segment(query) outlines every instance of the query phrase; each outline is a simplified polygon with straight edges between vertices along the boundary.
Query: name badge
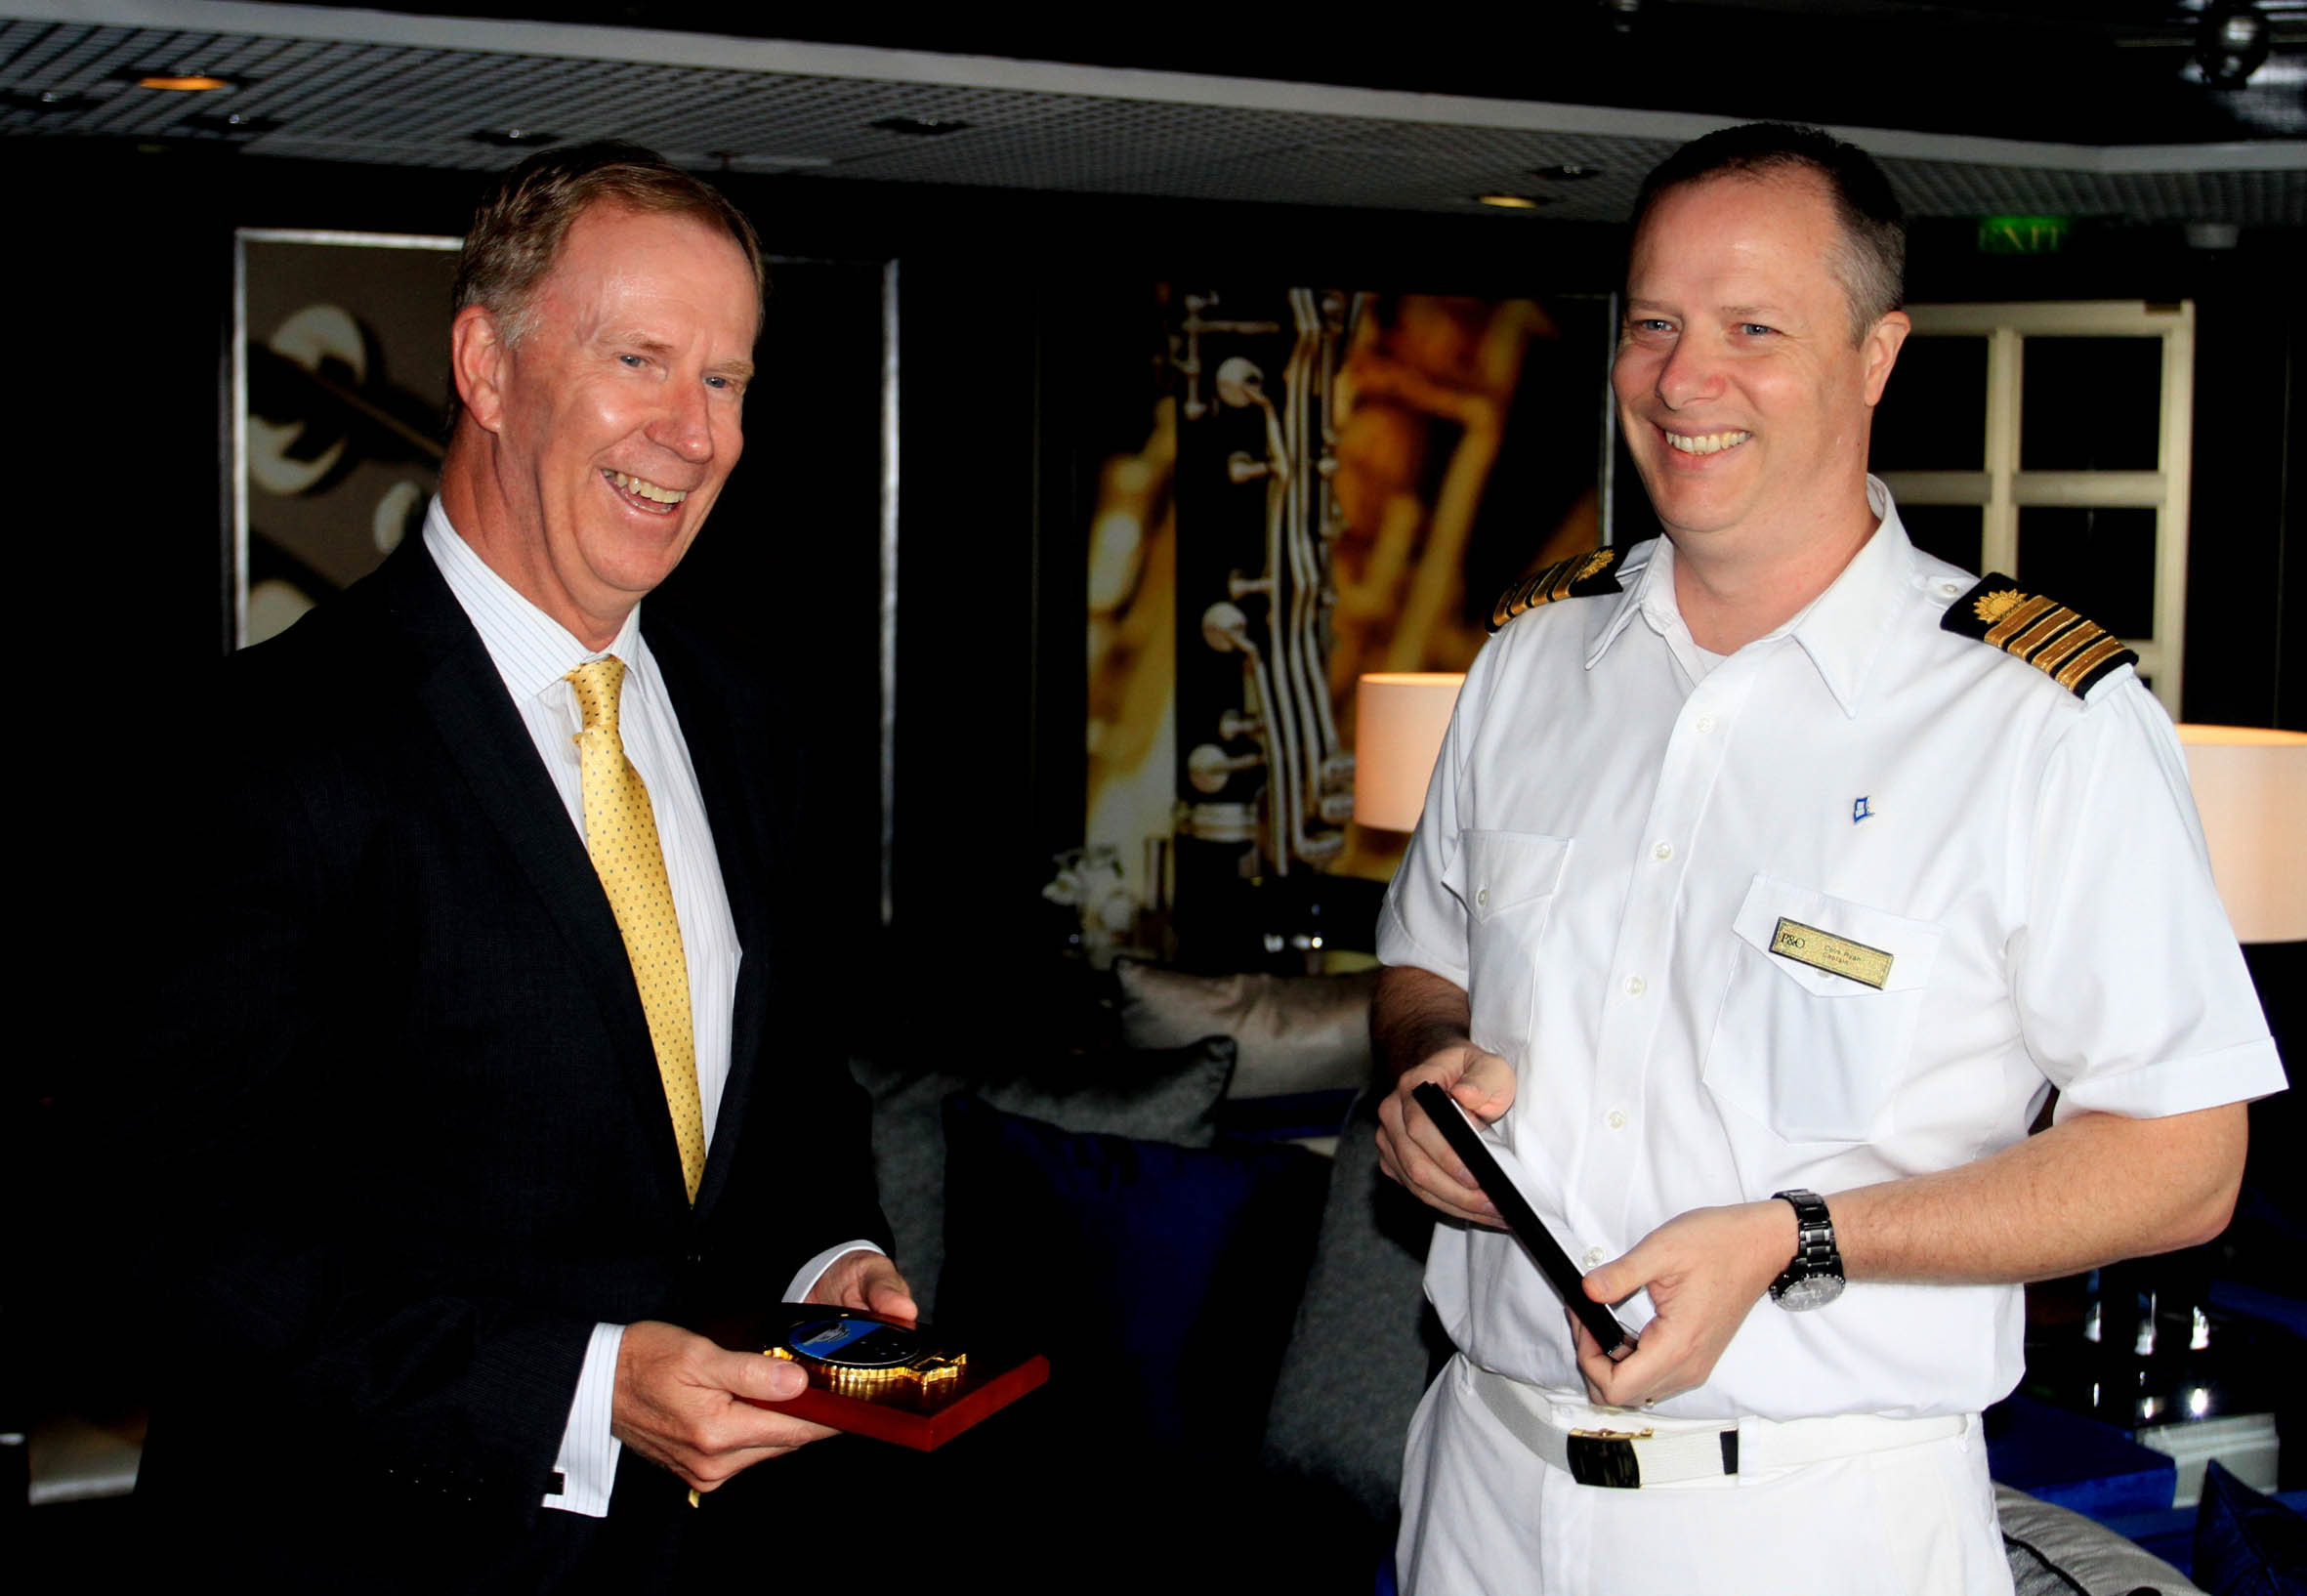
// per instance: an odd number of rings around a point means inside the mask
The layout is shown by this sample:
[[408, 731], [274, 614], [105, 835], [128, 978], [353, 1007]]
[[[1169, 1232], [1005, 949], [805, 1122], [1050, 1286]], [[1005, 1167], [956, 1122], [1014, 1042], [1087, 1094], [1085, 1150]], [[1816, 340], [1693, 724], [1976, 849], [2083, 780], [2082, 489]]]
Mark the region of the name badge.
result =
[[1777, 922], [1770, 948], [1773, 953], [1836, 976], [1844, 977], [1881, 990], [1886, 985], [1893, 963], [1893, 954], [1781, 916]]

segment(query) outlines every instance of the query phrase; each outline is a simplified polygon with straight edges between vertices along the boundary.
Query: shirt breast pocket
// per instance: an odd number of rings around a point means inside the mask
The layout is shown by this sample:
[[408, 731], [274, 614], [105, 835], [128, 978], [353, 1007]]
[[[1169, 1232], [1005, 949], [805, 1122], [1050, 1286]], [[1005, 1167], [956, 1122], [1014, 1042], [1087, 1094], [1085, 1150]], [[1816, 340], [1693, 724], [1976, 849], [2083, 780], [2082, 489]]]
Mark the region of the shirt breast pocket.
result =
[[1470, 830], [1462, 833], [1464, 896], [1469, 919], [1469, 983], [1474, 1041], [1511, 1060], [1518, 1060], [1530, 1039], [1537, 948], [1572, 848], [1571, 840], [1538, 834]]
[[1757, 875], [1733, 922], [1729, 981], [1706, 1054], [1703, 1080], [1720, 1101], [1766, 1124], [1787, 1142], [1860, 1142], [1875, 1136], [1884, 1110], [1907, 1071], [1921, 1004], [1943, 934], [1938, 926]]

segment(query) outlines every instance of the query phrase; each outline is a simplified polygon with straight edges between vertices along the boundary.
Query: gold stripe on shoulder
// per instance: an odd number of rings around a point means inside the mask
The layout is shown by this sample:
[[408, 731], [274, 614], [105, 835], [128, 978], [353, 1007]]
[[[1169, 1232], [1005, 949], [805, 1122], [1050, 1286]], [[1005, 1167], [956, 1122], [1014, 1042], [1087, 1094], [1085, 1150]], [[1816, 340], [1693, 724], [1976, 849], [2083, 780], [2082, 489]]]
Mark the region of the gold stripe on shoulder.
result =
[[1493, 633], [1524, 611], [1567, 598], [1586, 597], [1622, 591], [1614, 569], [1620, 551], [1607, 546], [1552, 564], [1508, 585], [1493, 605], [1488, 629]]
[[2087, 693], [2087, 688], [2078, 684], [2087, 681], [2094, 683], [2102, 676], [2124, 661], [2136, 662], [2136, 653], [2122, 647], [2120, 640], [2111, 637], [2104, 637], [2064, 668], [2057, 672], [2055, 678], [2062, 686], [2080, 693]]
[[1949, 609], [1942, 620], [1942, 629], [1978, 640], [2029, 662], [2079, 696], [2087, 696], [2092, 687], [2125, 663], [2136, 664], [2138, 655], [2100, 626], [2050, 597], [2024, 592], [2013, 577], [1990, 572]]
[[2052, 643], [2035, 653], [2033, 660], [2039, 668], [2056, 675], [2070, 659], [2099, 640], [2108, 636], [2104, 629], [2087, 620], [2068, 629]]
[[2033, 623], [2047, 610], [2054, 608], [2054, 601], [2038, 596], [2032, 597], [2014, 592], [2000, 592], [1980, 600], [1973, 608], [1984, 617], [1991, 608], [1995, 611], [1995, 621], [1983, 635], [1985, 641], [1998, 648], [2006, 648], [2011, 638]]

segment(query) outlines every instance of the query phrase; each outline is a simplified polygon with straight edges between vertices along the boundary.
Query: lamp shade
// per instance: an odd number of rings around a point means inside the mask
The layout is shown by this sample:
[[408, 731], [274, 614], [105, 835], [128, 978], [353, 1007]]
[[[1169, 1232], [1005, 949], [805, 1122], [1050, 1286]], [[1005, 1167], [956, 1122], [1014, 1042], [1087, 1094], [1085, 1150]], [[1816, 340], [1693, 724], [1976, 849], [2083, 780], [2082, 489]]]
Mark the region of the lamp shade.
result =
[[2307, 734], [2262, 729], [2182, 724], [2176, 728], [2187, 759], [2190, 780], [2208, 845], [2215, 882], [2239, 940], [2246, 944], [2307, 940]]
[[1464, 675], [1426, 673], [1380, 673], [1361, 676], [1356, 692], [1355, 819], [1363, 826], [1402, 831], [1414, 829]]

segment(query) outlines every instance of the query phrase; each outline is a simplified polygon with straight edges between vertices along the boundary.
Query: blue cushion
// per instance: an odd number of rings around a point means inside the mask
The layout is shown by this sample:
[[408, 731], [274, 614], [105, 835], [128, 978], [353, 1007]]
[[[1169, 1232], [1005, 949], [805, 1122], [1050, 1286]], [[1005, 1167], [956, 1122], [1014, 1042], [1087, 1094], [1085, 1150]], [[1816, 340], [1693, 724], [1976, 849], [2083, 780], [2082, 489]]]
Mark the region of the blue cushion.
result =
[[1340, 1135], [1359, 1095], [1353, 1090], [1309, 1092], [1258, 1098], [1228, 1097], [1217, 1106], [1218, 1135], [1236, 1142], [1273, 1142]]
[[1326, 1190], [1327, 1160], [1289, 1146], [1192, 1148], [1066, 1130], [958, 1095], [945, 1103], [947, 1261], [939, 1290], [940, 1320], [949, 1327], [1018, 1325], [1030, 1313], [1052, 1366], [1048, 1397], [1097, 1436], [1099, 1449], [1145, 1449], [1215, 1462], [1254, 1459], [1280, 1357], [1291, 1331]]
[[2206, 1463], [2191, 1577], [2213, 1596], [2303, 1596], [2307, 1591], [2307, 1518], [2242, 1484], [2215, 1459]]
[[1225, 1093], [1235, 1066], [1236, 1045], [1225, 1037], [1207, 1037], [1178, 1048], [1148, 1051], [1106, 1050], [1055, 1057], [1028, 1055], [1022, 1070], [1015, 1056], [981, 1059], [975, 1077], [906, 1062], [853, 1059], [852, 1073], [873, 1098], [873, 1158], [880, 1199], [896, 1242], [896, 1255], [928, 1317], [944, 1317], [936, 1293], [944, 1261], [944, 1147], [941, 1104], [956, 1090], [972, 1089], [1009, 1112], [1056, 1122], [1062, 1127], [1205, 1147], [1215, 1140]]
[[2145, 1448], [2115, 1427], [2025, 1395], [2015, 1395], [1988, 1409], [1985, 1426], [1992, 1478], [2038, 1498], [2098, 1519], [2166, 1510], [2172, 1505], [2177, 1466], [2169, 1454]]

